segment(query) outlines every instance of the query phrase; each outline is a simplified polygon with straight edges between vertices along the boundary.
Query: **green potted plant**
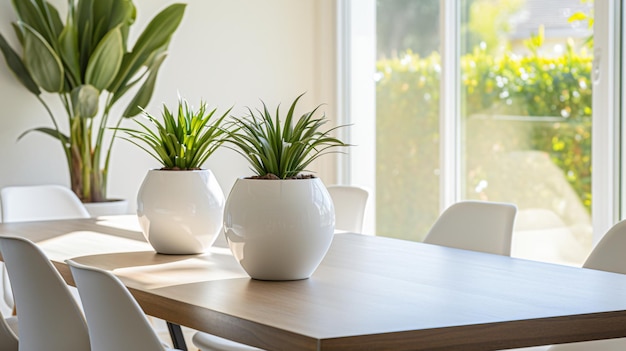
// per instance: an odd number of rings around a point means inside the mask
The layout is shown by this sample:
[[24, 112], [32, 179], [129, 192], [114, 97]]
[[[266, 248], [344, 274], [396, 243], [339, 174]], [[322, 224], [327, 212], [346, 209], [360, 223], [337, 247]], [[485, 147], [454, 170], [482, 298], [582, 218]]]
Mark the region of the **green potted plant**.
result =
[[248, 160], [255, 175], [250, 177], [237, 179], [228, 197], [224, 212], [224, 230], [230, 249], [243, 268], [252, 278], [264, 280], [294, 280], [308, 278], [315, 270], [327, 252], [333, 237], [335, 217], [333, 204], [326, 188], [320, 179], [310, 174], [303, 174], [309, 164], [316, 159], [347, 145], [330, 134], [338, 127], [321, 130], [328, 121], [324, 115], [316, 117], [319, 106], [297, 118], [294, 112], [302, 94], [293, 101], [283, 121], [278, 106], [273, 117], [263, 102], [263, 111], [249, 109], [250, 116], [232, 119], [226, 143]]
[[[28, 129], [19, 138], [33, 131], [44, 133], [58, 140], [64, 153], [70, 177], [72, 189], [84, 203], [107, 201], [107, 179], [114, 136], [105, 137], [105, 132], [112, 126], [119, 126], [123, 118], [135, 116], [150, 101], [159, 69], [166, 56], [166, 50], [173, 34], [181, 22], [186, 4], [172, 4], [155, 16], [139, 36], [132, 47], [128, 43], [129, 32], [136, 18], [136, 8], [131, 0], [69, 0], [64, 24], [56, 7], [45, 1], [32, 1], [12, 0], [18, 20], [13, 26], [21, 49], [21, 55], [9, 45], [4, 36], [0, 35], [0, 48], [8, 66], [20, 83], [38, 99], [51, 119], [51, 126]], [[49, 97], [44, 91], [58, 96], [64, 108], [62, 112], [54, 110], [47, 101]], [[121, 114], [111, 111], [132, 90], [134, 95]], [[67, 119], [68, 130], [62, 130], [62, 117]]]
[[144, 110], [145, 122], [135, 119], [139, 129], [121, 128], [117, 129], [125, 134], [121, 137], [138, 146], [160, 162], [163, 168], [149, 170], [139, 190], [137, 197], [137, 215], [145, 237], [157, 252], [168, 254], [194, 254], [203, 252], [214, 243], [222, 227], [222, 218], [225, 200], [223, 192], [211, 170], [201, 168], [204, 163], [224, 141], [225, 130], [220, 127], [230, 110], [218, 117], [214, 117], [217, 109], [209, 110], [203, 101], [198, 109], [193, 109], [185, 100], [180, 99], [176, 110], [172, 112], [165, 105], [162, 113], [163, 123]]

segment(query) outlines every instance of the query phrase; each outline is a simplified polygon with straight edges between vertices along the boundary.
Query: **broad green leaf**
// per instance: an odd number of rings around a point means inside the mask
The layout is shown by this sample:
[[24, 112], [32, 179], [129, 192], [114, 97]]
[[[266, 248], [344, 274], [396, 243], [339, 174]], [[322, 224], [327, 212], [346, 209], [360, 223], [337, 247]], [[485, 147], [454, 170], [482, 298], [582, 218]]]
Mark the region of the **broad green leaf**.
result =
[[[143, 81], [145, 77], [151, 72], [151, 68], [154, 64], [155, 60], [159, 60], [162, 54], [166, 52], [167, 46], [166, 44], [165, 46], [154, 51], [153, 52], [150, 58], [143, 63], [143, 66], [147, 67], [147, 69], [143, 71], [138, 75], [133, 76], [133, 81], [125, 81], [123, 86], [119, 86], [117, 89], [113, 90], [113, 85], [114, 87], [116, 82], [112, 83], [107, 90], [111, 91], [113, 94], [112, 104], [116, 102], [122, 97], [132, 88], [138, 83]], [[127, 63], [131, 60], [131, 53], [126, 53], [122, 61], [122, 68], [120, 69], [120, 73], [123, 69], [123, 67], [128, 67]]]
[[79, 57], [81, 72], [85, 70], [92, 51], [96, 44], [92, 43], [94, 23], [92, 14], [93, 4], [94, 0], [79, 0], [74, 12], [74, 17], [73, 22], [76, 28], [78, 35], [78, 41], [80, 50]]
[[39, 33], [47, 42], [49, 44], [56, 41], [56, 37], [52, 31], [47, 19], [41, 8], [39, 8], [35, 2], [28, 0], [12, 0], [13, 7], [18, 15], [20, 22], [25, 23]]
[[38, 86], [32, 78], [22, 60], [19, 56], [10, 46], [2, 35], [0, 33], [0, 51], [1, 49], [5, 59], [8, 66], [22, 84], [32, 93], [38, 96], [41, 92]]
[[149, 69], [150, 73], [143, 84], [139, 89], [137, 93], [128, 106], [123, 114], [123, 117], [131, 117], [136, 115], [141, 112], [141, 108], [145, 107], [149, 102], [153, 93], [156, 80], [160, 67], [167, 55], [163, 52], [153, 63]]
[[46, 1], [42, 0], [30, 0], [34, 1], [36, 6], [41, 14], [41, 17], [45, 20], [45, 24], [51, 36], [47, 38], [50, 44], [54, 45], [55, 40], [60, 34], [64, 27], [59, 14], [57, 10], [53, 5]]
[[40, 87], [49, 92], [62, 92], [64, 83], [64, 70], [60, 59], [50, 46], [40, 34], [33, 30], [30, 26], [23, 24], [24, 30], [24, 63], [31, 75], [33, 79]]
[[92, 8], [93, 18], [98, 21], [95, 25], [93, 37], [93, 41], [99, 41], [107, 33], [112, 29], [121, 25], [123, 26], [130, 25], [134, 22], [136, 15], [136, 10], [134, 4], [129, 0], [110, 0], [108, 1], [95, 1]]
[[74, 87], [82, 84], [81, 70], [80, 70], [78, 46], [78, 34], [75, 26], [73, 22], [69, 21], [61, 33], [59, 39], [59, 53], [65, 65], [66, 69], [72, 78], [72, 86]]
[[182, 20], [186, 5], [184, 4], [172, 4], [155, 16], [138, 38], [132, 50], [141, 52], [141, 56], [148, 54], [149, 55], [152, 51], [161, 47], [170, 40], [171, 36], [177, 28]]
[[128, 38], [130, 29], [130, 25], [128, 24], [123, 24], [125, 25], [121, 25], [120, 29], [122, 34], [122, 40], [124, 48], [124, 52], [127, 53], [128, 51]]
[[[79, 60], [81, 71], [81, 75], [83, 78], [90, 58], [93, 47], [90, 38], [85, 37], [84, 34], [81, 38], [81, 33], [79, 29], [77, 29], [78, 34], [79, 32], [78, 40], [80, 52], [79, 53]], [[91, 22], [86, 23], [87, 31], [90, 31], [91, 26]]]
[[13, 22], [11, 24], [14, 31], [22, 47], [24, 46], [24, 42], [23, 33], [21, 28], [17, 23]]
[[95, 116], [98, 111], [99, 95], [100, 95], [99, 91], [96, 87], [87, 84], [79, 86], [72, 90], [71, 95], [74, 116], [84, 118], [91, 118]]
[[155, 16], [138, 38], [129, 56], [124, 59], [120, 73], [112, 85], [109, 90], [113, 92], [125, 85], [146, 61], [152, 56], [154, 51], [162, 49], [168, 44], [174, 32], [182, 20], [186, 4], [173, 4], [168, 7]]
[[118, 26], [103, 37], [102, 41], [98, 45], [90, 58], [85, 75], [85, 83], [90, 84], [100, 90], [106, 89], [116, 76], [119, 69], [124, 55], [122, 41], [122, 35]]
[[[94, 0], [79, 0], [74, 12], [74, 22], [77, 27], [78, 32], [81, 38], [88, 38], [89, 41], [91, 41], [92, 34], [91, 32], [93, 23], [93, 12]], [[87, 23], [92, 23], [91, 26]]]

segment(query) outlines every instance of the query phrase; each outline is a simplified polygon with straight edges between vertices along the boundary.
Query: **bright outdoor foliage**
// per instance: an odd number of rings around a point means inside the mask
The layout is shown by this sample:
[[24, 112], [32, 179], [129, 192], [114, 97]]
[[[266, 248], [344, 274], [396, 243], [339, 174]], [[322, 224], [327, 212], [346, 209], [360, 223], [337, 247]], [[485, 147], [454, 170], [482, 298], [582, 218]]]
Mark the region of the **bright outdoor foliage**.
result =
[[[523, 193], [532, 195], [531, 199], [509, 198], [513, 177], [534, 175], [533, 169], [521, 169], [522, 165], [510, 158], [517, 150], [542, 150], [561, 171], [584, 206], [589, 209], [591, 202], [591, 100], [592, 88], [590, 80], [592, 57], [584, 53], [577, 54], [569, 47], [562, 55], [555, 57], [533, 54], [525, 57], [512, 55], [495, 57], [478, 48], [471, 53], [461, 57], [463, 111], [468, 117], [464, 134], [467, 178], [464, 186], [467, 198], [511, 201], [532, 207], [528, 202], [551, 201], [540, 189], [525, 189]], [[404, 233], [405, 238], [419, 238], [437, 218], [438, 213], [431, 210], [439, 201], [439, 190], [436, 186], [439, 166], [439, 99], [440, 59], [437, 53], [425, 57], [408, 53], [397, 59], [382, 59], [378, 61], [377, 106], [377, 222], [384, 224], [376, 231], [383, 233]], [[478, 183], [486, 179], [490, 185], [484, 189]]]

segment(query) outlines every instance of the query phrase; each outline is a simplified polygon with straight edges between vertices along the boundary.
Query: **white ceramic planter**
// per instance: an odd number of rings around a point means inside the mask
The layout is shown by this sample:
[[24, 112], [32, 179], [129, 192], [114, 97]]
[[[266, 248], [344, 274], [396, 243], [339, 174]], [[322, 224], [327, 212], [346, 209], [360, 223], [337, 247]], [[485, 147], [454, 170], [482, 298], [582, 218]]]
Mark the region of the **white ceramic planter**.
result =
[[121, 199], [116, 199], [103, 202], [85, 203], [84, 204], [91, 217], [107, 216], [114, 215], [120, 215], [129, 214], [129, 205], [127, 200]]
[[325, 187], [319, 178], [312, 179], [276, 180], [238, 179], [230, 192], [224, 212], [224, 229], [230, 249], [245, 271], [254, 279], [267, 280], [296, 280], [310, 277], [322, 260], [329, 248], [333, 237], [335, 217], [333, 203]]
[[137, 213], [139, 221], [146, 239], [158, 253], [169, 254], [193, 254], [202, 253], [214, 243], [222, 228], [222, 219], [225, 200], [224, 195], [213, 173], [209, 170], [185, 171], [157, 170], [150, 170], [146, 176], [139, 190], [137, 200]]

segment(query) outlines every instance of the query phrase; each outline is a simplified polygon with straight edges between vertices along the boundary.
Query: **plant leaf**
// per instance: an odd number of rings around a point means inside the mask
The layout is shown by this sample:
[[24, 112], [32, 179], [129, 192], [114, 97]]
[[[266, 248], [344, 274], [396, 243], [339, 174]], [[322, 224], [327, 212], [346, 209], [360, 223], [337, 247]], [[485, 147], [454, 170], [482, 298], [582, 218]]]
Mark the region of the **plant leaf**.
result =
[[36, 95], [40, 95], [41, 93], [40, 89], [31, 76], [19, 55], [11, 48], [3, 36], [0, 33], [0, 49], [2, 52], [6, 62], [8, 66], [22, 84], [32, 93]]
[[77, 87], [72, 90], [71, 95], [74, 116], [84, 118], [92, 118], [97, 114], [98, 110], [99, 96], [100, 94], [98, 89], [91, 85], [82, 85]]
[[161, 65], [167, 56], [166, 53], [162, 53], [152, 64], [149, 70], [149, 74], [137, 93], [127, 107], [123, 114], [123, 117], [131, 117], [136, 115], [141, 112], [141, 108], [145, 107], [149, 102], [152, 96], [156, 82], [157, 75]]
[[120, 67], [124, 53], [122, 39], [122, 35], [119, 27], [116, 27], [104, 36], [102, 40], [95, 49], [89, 60], [85, 75], [85, 83], [90, 84], [100, 90], [104, 90], [114, 79]]
[[12, 0], [12, 4], [18, 16], [19, 20], [18, 22], [25, 23], [41, 35], [44, 40], [50, 45], [56, 41], [56, 33], [54, 33], [52, 27], [59, 24], [50, 23], [45, 9], [40, 6], [46, 7], [48, 5], [39, 2], [28, 0]]
[[40, 3], [40, 7], [45, 12], [44, 14], [46, 17], [49, 25], [55, 37], [58, 37], [63, 30], [64, 26], [58, 11], [50, 2], [38, 0]]
[[75, 25], [71, 19], [70, 19], [61, 33], [59, 37], [59, 53], [67, 71], [71, 77], [73, 86], [77, 86], [83, 83], [81, 73], [81, 69], [79, 61], [78, 34]]
[[62, 142], [62, 144], [66, 146], [69, 145], [69, 137], [59, 131], [52, 128], [42, 127], [38, 127], [40, 128], [34, 128], [27, 130], [20, 135], [17, 139], [18, 141], [22, 138], [27, 134], [34, 131], [40, 132], [48, 135]]
[[42, 36], [31, 27], [26, 24], [22, 24], [24, 29], [24, 63], [31, 75], [33, 79], [40, 87], [49, 92], [62, 92], [64, 84], [64, 70], [60, 59]]
[[258, 115], [249, 108], [250, 118], [234, 118], [230, 125], [225, 142], [233, 145], [232, 149], [236, 151], [249, 161], [252, 169], [260, 176], [271, 173], [282, 179], [296, 176], [304, 170], [306, 166], [319, 157], [332, 152], [328, 150], [338, 147], [348, 146], [336, 138], [329, 136], [332, 131], [345, 126], [340, 126], [323, 131], [319, 130], [327, 121], [324, 115], [318, 118], [314, 117], [320, 106], [318, 106], [310, 112], [304, 114], [295, 122], [293, 118], [296, 105], [302, 94], [294, 100], [290, 107], [284, 122], [281, 134], [280, 109], [276, 109], [275, 117], [271, 115], [264, 103], [262, 111], [258, 110]]
[[180, 24], [186, 5], [184, 4], [172, 4], [155, 16], [138, 38], [131, 52], [124, 58], [120, 72], [108, 90], [115, 94], [117, 90], [123, 87], [135, 74], [144, 63], [152, 56], [154, 51], [163, 49], [169, 42], [174, 32]]
[[129, 0], [110, 0], [108, 1], [97, 1], [93, 2], [92, 11], [93, 18], [97, 21], [94, 25], [94, 32], [92, 36], [93, 43], [101, 41], [104, 36], [112, 29], [119, 26], [131, 25], [134, 21], [136, 16], [136, 10], [134, 4]]
[[[85, 71], [88, 61], [94, 46], [92, 42], [94, 26], [93, 19], [93, 2], [96, 0], [79, 0], [73, 13], [74, 17], [73, 22], [76, 27], [78, 35], [77, 41], [78, 41], [80, 50], [79, 55], [79, 60], [81, 69], [81, 73]], [[68, 6], [73, 6], [73, 2], [72, 0]]]
[[23, 33], [21, 28], [17, 23], [13, 22], [11, 24], [15, 34], [19, 41], [22, 47], [23, 47], [24, 43]]

